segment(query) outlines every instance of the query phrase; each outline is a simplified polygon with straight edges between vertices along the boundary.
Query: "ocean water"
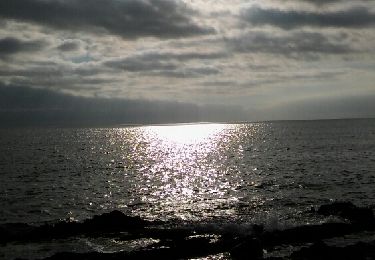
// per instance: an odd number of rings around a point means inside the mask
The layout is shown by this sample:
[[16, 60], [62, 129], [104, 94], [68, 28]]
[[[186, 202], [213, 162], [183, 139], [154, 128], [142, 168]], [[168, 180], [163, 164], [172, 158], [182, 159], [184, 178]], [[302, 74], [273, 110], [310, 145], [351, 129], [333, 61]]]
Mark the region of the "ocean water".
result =
[[[354, 120], [289, 121], [234, 124], [187, 124], [106, 128], [25, 128], [0, 130], [0, 224], [19, 223], [39, 224], [67, 219], [80, 221], [95, 215], [117, 209], [131, 216], [139, 216], [148, 220], [161, 220], [173, 223], [185, 223], [240, 229], [249, 224], [259, 223], [274, 228], [323, 222], [327, 220], [306, 213], [311, 208], [334, 201], [350, 201], [359, 206], [375, 207], [375, 119], [358, 119]], [[50, 252], [34, 245], [32, 250], [24, 245], [14, 245], [11, 249], [7, 247], [4, 251], [18, 252], [37, 257], [39, 251]], [[111, 248], [107, 243], [84, 241], [87, 250]], [[59, 251], [62, 244], [50, 246]], [[77, 246], [77, 242], [65, 241], [65, 243]]]

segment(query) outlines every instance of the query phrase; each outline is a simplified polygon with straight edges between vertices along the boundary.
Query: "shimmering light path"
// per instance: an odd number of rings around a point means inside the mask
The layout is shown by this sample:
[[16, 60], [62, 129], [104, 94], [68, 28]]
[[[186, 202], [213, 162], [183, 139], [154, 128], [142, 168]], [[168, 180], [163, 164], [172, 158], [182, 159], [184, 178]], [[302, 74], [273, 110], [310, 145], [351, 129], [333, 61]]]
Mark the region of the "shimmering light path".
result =
[[[130, 135], [143, 140], [136, 145], [129, 159], [133, 161], [143, 161], [142, 168], [138, 168], [134, 173], [137, 180], [132, 190], [139, 196], [141, 203], [151, 203], [149, 215], [166, 215], [183, 219], [195, 219], [217, 214], [233, 214], [233, 207], [227, 206], [238, 202], [239, 196], [238, 188], [243, 181], [240, 175], [233, 173], [233, 164], [227, 163], [234, 158], [239, 159], [243, 157], [243, 149], [237, 135], [241, 133], [241, 125], [219, 124], [196, 124], [192, 125], [154, 126], [118, 130], [123, 132], [125, 138]], [[255, 127], [249, 134], [255, 134]]]
[[305, 214], [312, 206], [324, 204], [333, 200], [347, 200], [359, 205], [372, 205], [374, 200], [373, 186], [375, 175], [374, 149], [375, 145], [374, 120], [336, 120], [330, 121], [274, 122], [239, 124], [208, 124], [151, 126], [95, 129], [2, 129], [0, 137], [0, 171], [2, 178], [0, 185], [0, 209], [0, 223], [16, 222], [25, 223], [37, 223], [69, 218], [82, 220], [117, 208], [127, 214], [140, 216], [147, 219], [182, 220], [205, 222], [219, 222], [264, 223], [268, 218], [293, 223], [310, 223], [320, 220], [310, 219], [310, 214]]

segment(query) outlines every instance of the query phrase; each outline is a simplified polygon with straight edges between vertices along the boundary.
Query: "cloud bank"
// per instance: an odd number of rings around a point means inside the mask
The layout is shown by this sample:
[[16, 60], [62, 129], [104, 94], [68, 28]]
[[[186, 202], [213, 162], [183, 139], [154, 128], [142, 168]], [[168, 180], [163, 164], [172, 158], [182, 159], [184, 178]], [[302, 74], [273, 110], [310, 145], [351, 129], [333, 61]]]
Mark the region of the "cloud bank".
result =
[[[67, 124], [77, 122], [117, 124], [121, 121], [128, 122], [216, 121], [318, 118], [375, 116], [369, 97], [375, 92], [375, 30], [375, 2], [370, 0], [272, 0], [256, 1], [234, 0], [229, 3], [224, 1], [182, 0], [6, 0], [0, 2], [0, 83], [3, 93], [2, 118], [19, 118], [18, 122], [63, 122]], [[319, 104], [325, 104], [326, 112], [321, 110]]]
[[166, 0], [149, 0], [145, 1], [131, 0], [120, 1], [116, 0], [95, 0], [87, 1], [65, 0], [48, 1], [40, 0], [12, 0], [12, 1], [0, 1], [0, 16], [7, 18], [30, 22], [56, 29], [85, 32], [89, 31], [107, 33], [118, 35], [125, 38], [136, 38], [146, 36], [151, 36], [163, 38], [178, 37], [197, 35], [212, 33], [212, 29], [199, 26], [188, 17], [194, 12], [178, 2]]

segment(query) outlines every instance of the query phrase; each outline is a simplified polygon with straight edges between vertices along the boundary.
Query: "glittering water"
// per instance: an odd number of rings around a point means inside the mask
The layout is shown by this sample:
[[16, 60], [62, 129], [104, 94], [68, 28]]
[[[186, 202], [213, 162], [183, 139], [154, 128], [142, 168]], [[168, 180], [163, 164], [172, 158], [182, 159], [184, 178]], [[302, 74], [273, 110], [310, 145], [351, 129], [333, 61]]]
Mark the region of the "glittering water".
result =
[[145, 218], [178, 221], [254, 223], [276, 220], [287, 223], [303, 223], [314, 221], [304, 214], [310, 207], [334, 200], [348, 200], [359, 205], [373, 206], [375, 199], [374, 187], [375, 177], [375, 120], [344, 120], [258, 123], [240, 124], [198, 124], [92, 129], [0, 129], [0, 195], [0, 223], [14, 222], [37, 223], [69, 218], [81, 219], [114, 209], [119, 209], [128, 214], [141, 216]]

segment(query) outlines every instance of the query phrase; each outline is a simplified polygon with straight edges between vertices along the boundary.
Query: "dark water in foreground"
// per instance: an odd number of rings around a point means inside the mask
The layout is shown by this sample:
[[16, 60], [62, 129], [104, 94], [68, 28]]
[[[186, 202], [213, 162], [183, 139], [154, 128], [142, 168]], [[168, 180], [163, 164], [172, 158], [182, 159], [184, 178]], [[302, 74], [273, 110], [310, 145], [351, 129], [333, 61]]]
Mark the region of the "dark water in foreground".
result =
[[[0, 129], [0, 224], [17, 222], [37, 225], [46, 222], [55, 222], [62, 219], [83, 220], [94, 215], [117, 209], [131, 216], [139, 216], [148, 220], [161, 220], [177, 224], [204, 225], [241, 231], [247, 225], [256, 223], [263, 224], [270, 229], [325, 222], [327, 218], [313, 216], [305, 213], [312, 207], [335, 201], [350, 201], [359, 206], [375, 207], [375, 119], [357, 120], [295, 121], [236, 124], [201, 124], [92, 129]], [[131, 250], [133, 244], [117, 243], [103, 239], [82, 239], [57, 241], [47, 244], [8, 245], [0, 249], [3, 257], [42, 257], [63, 249], [73, 251], [87, 250], [109, 252], [121, 250]]]

